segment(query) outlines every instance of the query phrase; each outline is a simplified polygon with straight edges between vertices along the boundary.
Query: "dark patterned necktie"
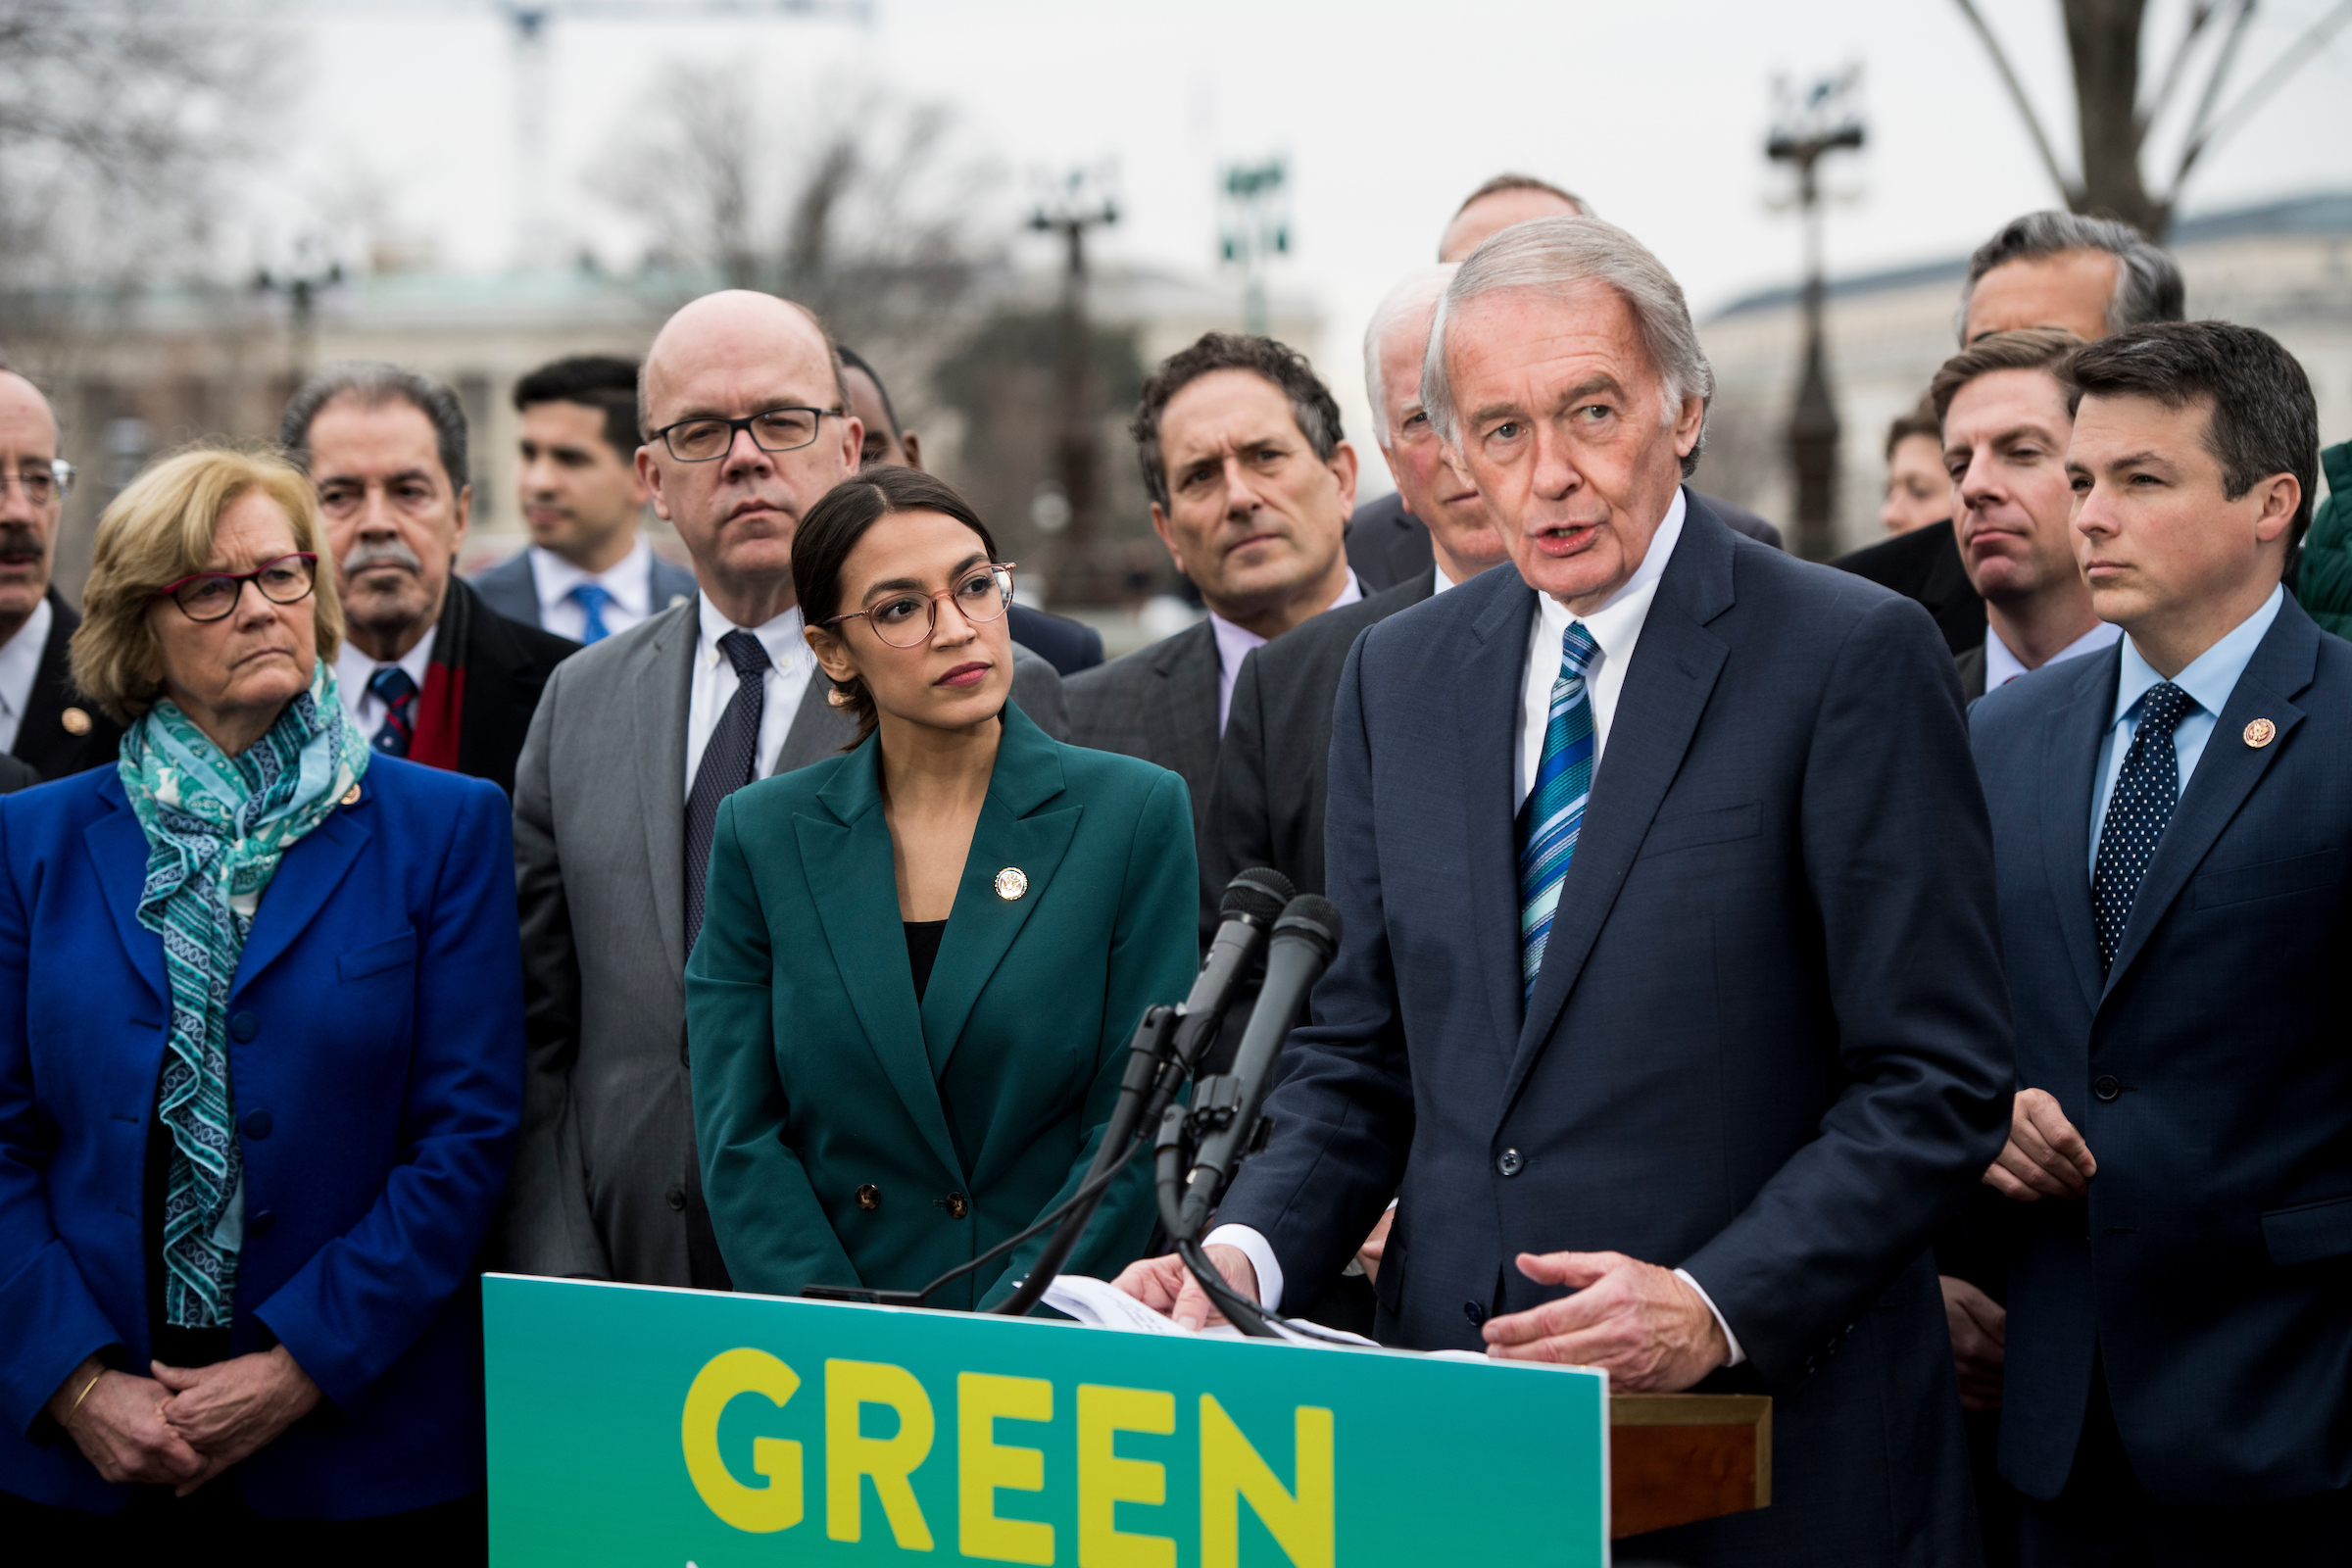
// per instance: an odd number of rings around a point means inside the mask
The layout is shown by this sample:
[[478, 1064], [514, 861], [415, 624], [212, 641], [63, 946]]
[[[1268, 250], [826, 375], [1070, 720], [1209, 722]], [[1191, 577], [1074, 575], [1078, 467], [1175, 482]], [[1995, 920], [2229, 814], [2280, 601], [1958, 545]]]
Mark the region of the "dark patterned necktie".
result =
[[2173, 738], [2180, 721], [2196, 706], [2184, 691], [2168, 681], [2151, 688], [2141, 699], [2133, 736], [2108, 805], [2094, 864], [2092, 891], [2094, 921], [2103, 974], [2110, 968], [2121, 945], [2141, 881], [2177, 805], [2180, 791], [2178, 760]]
[[691, 952], [703, 920], [707, 871], [718, 808], [725, 797], [753, 780], [763, 709], [764, 673], [772, 664], [766, 651], [756, 635], [737, 629], [722, 636], [718, 645], [738, 674], [739, 683], [702, 754], [686, 805], [686, 938]]
[[385, 708], [385, 718], [370, 741], [373, 749], [382, 754], [405, 758], [410, 755], [414, 738], [415, 704], [418, 688], [407, 671], [398, 665], [388, 665], [377, 669], [368, 682], [368, 691]]

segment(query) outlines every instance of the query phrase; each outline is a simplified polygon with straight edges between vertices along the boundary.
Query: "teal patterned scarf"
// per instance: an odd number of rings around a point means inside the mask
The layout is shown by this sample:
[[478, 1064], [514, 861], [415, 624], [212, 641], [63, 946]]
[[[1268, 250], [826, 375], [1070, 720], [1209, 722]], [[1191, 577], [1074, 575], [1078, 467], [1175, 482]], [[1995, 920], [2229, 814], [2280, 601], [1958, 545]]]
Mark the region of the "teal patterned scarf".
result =
[[264, 738], [235, 758], [226, 757], [172, 701], [161, 701], [128, 730], [122, 743], [118, 773], [151, 849], [138, 908], [140, 923], [163, 938], [171, 996], [171, 1021], [157, 1112], [172, 1135], [163, 1223], [165, 1321], [174, 1327], [218, 1328], [229, 1326], [243, 1218], [241, 1152], [234, 1126], [225, 1028], [226, 1004], [258, 903], [286, 850], [323, 820], [365, 773], [370, 752], [340, 702], [330, 669], [319, 661], [310, 690], [290, 703]]

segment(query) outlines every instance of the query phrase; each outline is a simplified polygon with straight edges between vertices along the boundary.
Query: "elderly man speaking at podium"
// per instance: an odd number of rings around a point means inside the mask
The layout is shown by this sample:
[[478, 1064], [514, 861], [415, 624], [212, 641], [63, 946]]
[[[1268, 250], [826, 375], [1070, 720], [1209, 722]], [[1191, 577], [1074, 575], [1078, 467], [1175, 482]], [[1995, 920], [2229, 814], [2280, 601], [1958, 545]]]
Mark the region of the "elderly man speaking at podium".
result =
[[[1925, 612], [1882, 589], [1739, 538], [1682, 485], [1699, 449], [1713, 380], [1677, 283], [1638, 241], [1597, 220], [1561, 217], [1509, 227], [1465, 261], [1442, 302], [1425, 363], [1424, 403], [1502, 526], [1517, 571], [1494, 571], [1370, 627], [1350, 653], [1336, 701], [1327, 821], [1328, 885], [1347, 934], [1266, 1108], [1274, 1132], [1227, 1196], [1208, 1251], [1235, 1287], [1274, 1306], [1310, 1299], [1400, 1192], [1377, 1290], [1385, 1343], [1606, 1367], [1619, 1390], [1768, 1393], [1775, 1398], [1772, 1507], [1646, 1537], [1639, 1555], [1689, 1564], [1941, 1565], [1978, 1559], [1947, 1333], [1928, 1244], [2003, 1143], [2011, 1098], [2012, 1033], [1998, 955], [1989, 840], [1949, 656]], [[1197, 1321], [1207, 1305], [1169, 1258], [1124, 1275], [1130, 1292]]]

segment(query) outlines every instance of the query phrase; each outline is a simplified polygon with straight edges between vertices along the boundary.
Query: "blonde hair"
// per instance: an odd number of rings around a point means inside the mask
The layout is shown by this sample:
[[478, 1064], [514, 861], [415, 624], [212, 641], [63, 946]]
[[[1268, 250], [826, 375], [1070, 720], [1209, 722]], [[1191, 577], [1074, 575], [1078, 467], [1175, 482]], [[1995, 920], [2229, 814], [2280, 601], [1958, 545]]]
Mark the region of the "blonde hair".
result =
[[93, 565], [84, 592], [84, 620], [70, 642], [73, 678], [83, 693], [121, 722], [130, 723], [148, 711], [163, 690], [162, 658], [148, 618], [156, 596], [167, 585], [208, 569], [221, 517], [234, 503], [257, 490], [274, 502], [289, 518], [297, 550], [318, 557], [311, 599], [317, 655], [331, 665], [344, 638], [344, 620], [335, 589], [334, 564], [309, 479], [274, 449], [248, 450], [202, 444], [168, 458], [139, 476], [107, 507], [96, 531]]

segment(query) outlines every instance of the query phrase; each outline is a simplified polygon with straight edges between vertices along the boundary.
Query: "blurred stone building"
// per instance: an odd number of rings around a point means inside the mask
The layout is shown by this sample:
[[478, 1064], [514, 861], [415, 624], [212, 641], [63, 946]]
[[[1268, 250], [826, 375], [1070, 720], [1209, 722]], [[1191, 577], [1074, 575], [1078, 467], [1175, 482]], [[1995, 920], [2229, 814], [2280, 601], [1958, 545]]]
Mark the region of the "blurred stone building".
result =
[[[641, 355], [675, 305], [714, 285], [704, 276], [655, 270], [619, 275], [585, 267], [485, 274], [384, 269], [318, 287], [305, 313], [280, 288], [163, 286], [128, 294], [71, 293], [11, 298], [1, 313], [0, 357], [42, 386], [60, 413], [65, 457], [82, 470], [62, 526], [57, 576], [64, 591], [78, 598], [98, 514], [147, 462], [197, 439], [271, 440], [286, 399], [304, 371], [339, 359], [384, 359], [440, 378], [460, 395], [470, 423], [474, 523], [461, 566], [469, 572], [509, 556], [525, 541], [514, 498], [517, 418], [510, 404], [514, 381], [537, 366], [570, 354]], [[963, 452], [964, 416], [933, 393], [933, 371], [995, 316], [1051, 312], [1059, 282], [1054, 271], [1004, 267], [988, 271], [950, 317], [858, 347], [887, 376], [903, 420], [922, 431], [926, 463], [958, 484], [982, 478], [980, 455]], [[1102, 267], [1089, 289], [1093, 327], [1116, 335], [1145, 368], [1211, 327], [1239, 329], [1238, 288], [1159, 271]], [[1105, 540], [1149, 539], [1150, 528], [1121, 408], [1105, 406], [1098, 438]], [[1299, 297], [1273, 299], [1273, 332], [1314, 354], [1322, 322]], [[1012, 549], [1037, 543], [1026, 510], [1026, 489], [1019, 509], [1001, 501], [989, 517]], [[1005, 446], [1036, 445], [1038, 472], [1055, 431], [1016, 423], [996, 438]], [[655, 548], [683, 562], [682, 547], [648, 512]]]
[[[2352, 438], [2352, 191], [2213, 213], [2177, 221], [2170, 244], [2184, 273], [2188, 315], [2256, 325], [2276, 335], [2303, 364], [2317, 391], [2324, 442]], [[1956, 349], [1956, 312], [1966, 271], [1965, 255], [1936, 263], [1835, 280], [1828, 287], [1827, 338], [1842, 429], [1836, 528], [1841, 552], [1883, 538], [1877, 518], [1885, 473], [1884, 437], [1890, 421], [1917, 402], [1938, 365]], [[1698, 484], [1788, 526], [1794, 487], [1784, 435], [1802, 362], [1800, 291], [1788, 286], [1739, 300], [1701, 324], [1701, 338], [1719, 378], [1708, 442]]]

